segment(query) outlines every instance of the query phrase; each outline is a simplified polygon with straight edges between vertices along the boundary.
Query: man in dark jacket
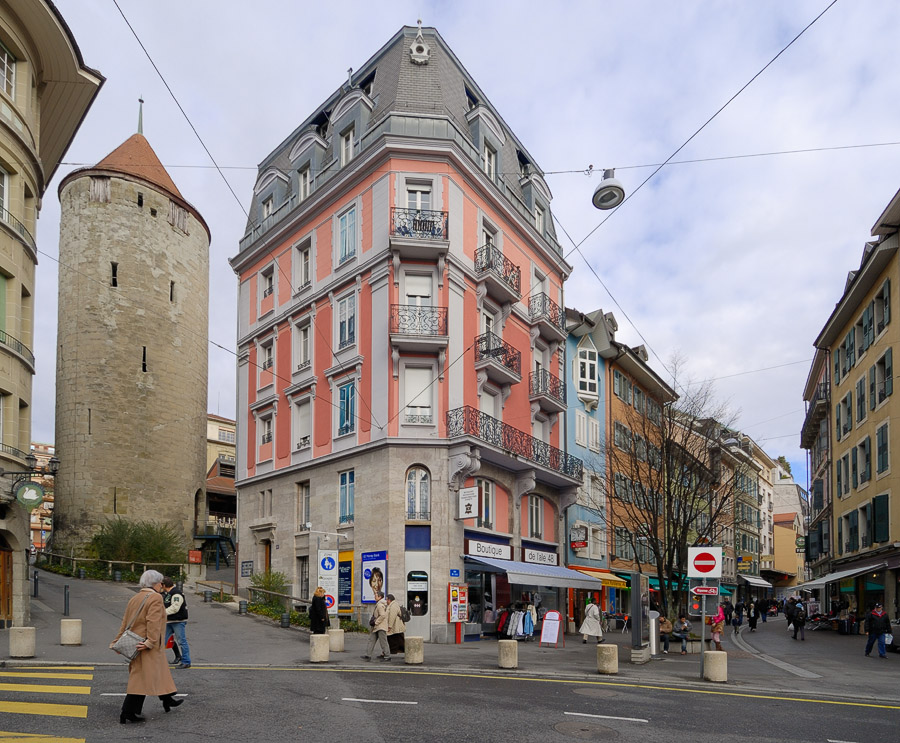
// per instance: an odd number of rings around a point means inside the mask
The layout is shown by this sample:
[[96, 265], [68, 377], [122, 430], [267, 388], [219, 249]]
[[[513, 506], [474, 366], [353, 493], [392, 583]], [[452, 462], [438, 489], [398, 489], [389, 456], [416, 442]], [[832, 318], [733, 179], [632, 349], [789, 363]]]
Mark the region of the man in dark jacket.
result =
[[865, 619], [868, 638], [865, 650], [865, 655], [869, 656], [876, 639], [878, 644], [879, 657], [886, 659], [885, 634], [890, 632], [891, 628], [889, 618], [884, 612], [881, 603], [876, 603], [872, 610], [868, 612]]
[[723, 609], [725, 620], [725, 624], [729, 626], [732, 622], [732, 619], [734, 611], [734, 607], [731, 603], [729, 599], [726, 598], [723, 604]]
[[186, 601], [182, 592], [176, 588], [172, 579], [167, 577], [162, 580], [163, 589], [167, 595], [166, 610], [167, 617], [166, 632], [166, 644], [170, 636], [174, 635], [176, 643], [180, 649], [181, 661], [177, 668], [186, 669], [191, 667], [190, 652], [185, 633], [185, 624], [188, 617]]

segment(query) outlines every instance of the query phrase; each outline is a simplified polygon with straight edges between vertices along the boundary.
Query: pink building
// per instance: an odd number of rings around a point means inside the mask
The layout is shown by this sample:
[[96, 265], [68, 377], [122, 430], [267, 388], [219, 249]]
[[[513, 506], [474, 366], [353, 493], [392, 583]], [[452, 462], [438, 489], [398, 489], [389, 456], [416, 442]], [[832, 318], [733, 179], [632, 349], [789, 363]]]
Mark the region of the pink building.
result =
[[337, 606], [342, 613], [365, 614], [381, 568], [385, 589], [414, 610], [408, 632], [445, 643], [464, 631], [448, 621], [448, 586], [453, 583], [469, 587], [469, 633], [491, 628], [491, 608], [540, 594], [545, 607], [561, 600], [553, 570], [562, 569], [562, 515], [581, 481], [581, 461], [564, 453], [565, 337], [562, 284], [570, 271], [553, 231], [549, 190], [533, 160], [435, 30], [404, 27], [261, 163], [247, 232], [231, 264], [239, 277], [237, 482], [240, 561], [244, 574], [272, 569], [288, 574], [294, 595], [305, 598], [330, 575], [321, 572], [318, 550], [338, 550]]

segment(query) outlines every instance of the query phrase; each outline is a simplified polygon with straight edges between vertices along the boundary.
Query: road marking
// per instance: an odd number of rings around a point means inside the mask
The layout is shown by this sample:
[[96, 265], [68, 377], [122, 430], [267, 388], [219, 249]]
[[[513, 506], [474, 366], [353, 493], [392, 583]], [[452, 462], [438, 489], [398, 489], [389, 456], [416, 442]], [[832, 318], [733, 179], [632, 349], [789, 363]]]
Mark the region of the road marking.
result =
[[[102, 693], [98, 696], [121, 697], [126, 696], [126, 693]], [[186, 697], [189, 696], [185, 693], [177, 693], [173, 696], [180, 697]]]
[[[59, 670], [72, 671], [91, 671], [95, 670], [95, 666], [63, 666], [42, 665], [38, 666], [7, 666], [11, 669], [23, 671], [27, 670], [34, 671]], [[2, 736], [3, 732], [0, 732], [0, 736]]]
[[87, 705], [75, 705], [0, 701], [0, 712], [23, 714], [86, 718], [88, 711]]
[[342, 698], [342, 701], [348, 701], [364, 703], [389, 704], [416, 705], [419, 703], [415, 701], [380, 700], [372, 699], [346, 698]]
[[56, 679], [89, 680], [93, 680], [93, 674], [75, 673], [66, 674], [56, 673], [32, 672], [4, 672], [0, 671], [0, 677], [23, 678], [41, 678]]
[[813, 672], [804, 669], [761, 652], [752, 646], [743, 638], [742, 634], [736, 634], [732, 636], [732, 641], [739, 647], [745, 651], [751, 653], [755, 657], [763, 661], [801, 678], [814, 679], [822, 678], [822, 676]]
[[91, 687], [85, 686], [52, 685], [42, 684], [22, 684], [0, 683], [0, 691], [14, 691], [18, 692], [45, 693], [84, 694], [90, 694]]
[[826, 739], [828, 743], [853, 743], [855, 742], [848, 741], [836, 740], [830, 739]]
[[48, 743], [48, 741], [54, 743], [85, 743], [85, 738], [60, 738], [55, 736], [30, 733], [25, 733], [6, 731], [0, 731], [0, 739], [9, 743]]
[[623, 717], [619, 717], [584, 713], [568, 712], [564, 712], [565, 715], [604, 719], [611, 720], [628, 721], [646, 723], [650, 721], [646, 719]]

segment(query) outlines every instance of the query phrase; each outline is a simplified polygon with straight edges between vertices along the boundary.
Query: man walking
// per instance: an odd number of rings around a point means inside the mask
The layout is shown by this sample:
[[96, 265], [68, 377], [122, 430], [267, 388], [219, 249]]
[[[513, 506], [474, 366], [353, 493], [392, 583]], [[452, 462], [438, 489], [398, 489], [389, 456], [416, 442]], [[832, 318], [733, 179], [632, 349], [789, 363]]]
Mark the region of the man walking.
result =
[[181, 669], [191, 668], [190, 650], [186, 639], [185, 626], [188, 615], [187, 605], [183, 593], [176, 588], [174, 582], [171, 578], [165, 577], [162, 582], [163, 589], [167, 596], [168, 600], [166, 607], [167, 622], [166, 627], [166, 644], [169, 638], [174, 635], [176, 645], [180, 650], [181, 663], [175, 667]]
[[799, 631], [801, 640], [805, 641], [805, 624], [807, 616], [804, 604], [800, 601], [797, 601], [793, 609], [792, 619], [793, 629], [793, 639], [797, 639], [798, 630]]
[[865, 656], [869, 656], [873, 646], [877, 639], [878, 645], [879, 658], [886, 658], [886, 651], [885, 634], [891, 631], [889, 618], [883, 611], [882, 603], [876, 603], [872, 610], [868, 612], [865, 619], [868, 638], [865, 650]]
[[364, 660], [371, 660], [372, 655], [376, 642], [378, 642], [382, 652], [381, 661], [391, 661], [389, 644], [387, 640], [388, 618], [388, 609], [384, 597], [384, 593], [380, 591], [374, 591], [376, 602], [370, 623], [371, 631], [365, 655], [361, 656]]

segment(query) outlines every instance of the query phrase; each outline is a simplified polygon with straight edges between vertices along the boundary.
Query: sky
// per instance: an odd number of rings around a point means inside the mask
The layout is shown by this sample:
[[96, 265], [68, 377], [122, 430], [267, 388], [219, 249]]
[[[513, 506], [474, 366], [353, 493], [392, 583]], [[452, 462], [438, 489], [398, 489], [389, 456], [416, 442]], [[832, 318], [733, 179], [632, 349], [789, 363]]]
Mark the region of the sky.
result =
[[[839, 0], [766, 69], [759, 72], [829, 4], [830, 0], [570, 2], [379, 2], [312, 3], [284, 0], [179, 0], [55, 0], [89, 65], [107, 79], [45, 194], [39, 223], [32, 439], [53, 442], [59, 221], [58, 183], [74, 168], [97, 163], [137, 130], [138, 98], [144, 97], [143, 131], [185, 198], [199, 210], [210, 227], [210, 412], [235, 418], [236, 278], [228, 263], [242, 238], [258, 165], [265, 157], [403, 25], [434, 26], [541, 168], [552, 191], [557, 233], [574, 271], [565, 286], [566, 307], [614, 312], [622, 343], [647, 345], [652, 367], [668, 380], [675, 356], [685, 370], [678, 382], [714, 380], [716, 394], [731, 408], [736, 424], [774, 457], [786, 456], [800, 485], [806, 485], [805, 453], [798, 444], [805, 413], [802, 394], [816, 337], [842, 293], [848, 271], [857, 268], [871, 228], [898, 189], [900, 81], [892, 61], [900, 22], [900, 4], [887, 0]], [[596, 211], [590, 201], [603, 168], [614, 168], [630, 197], [616, 213]], [[750, 80], [754, 80], [644, 186], [644, 181]], [[186, 119], [117, 8], [121, 9], [190, 120]], [[213, 166], [207, 148], [227, 180]]]

